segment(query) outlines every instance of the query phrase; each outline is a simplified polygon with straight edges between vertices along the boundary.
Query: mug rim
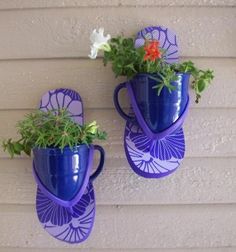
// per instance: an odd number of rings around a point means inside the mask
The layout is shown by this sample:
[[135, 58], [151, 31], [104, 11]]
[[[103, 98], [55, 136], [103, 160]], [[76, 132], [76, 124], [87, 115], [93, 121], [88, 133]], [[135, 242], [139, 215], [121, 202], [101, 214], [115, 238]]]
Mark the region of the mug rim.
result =
[[67, 153], [71, 154], [76, 154], [79, 150], [80, 149], [85, 147], [89, 150], [91, 149], [92, 145], [93, 144], [86, 145], [88, 144], [78, 144], [80, 145], [76, 145], [71, 148], [70, 146], [66, 146], [62, 149], [61, 149], [58, 147], [45, 147], [47, 148], [39, 147], [34, 147], [32, 150], [35, 156], [35, 151], [38, 152], [45, 154], [56, 155], [65, 155]]
[[[31, 149], [33, 150], [61, 150], [59, 147], [38, 147], [36, 146]], [[88, 144], [79, 144], [72, 147], [72, 148], [69, 146], [65, 146], [62, 150], [66, 150], [68, 149], [73, 150], [75, 148], [80, 148], [84, 146], [88, 146], [86, 147], [90, 148], [92, 144], [86, 145]]]
[[[134, 79], [138, 77], [145, 76], [157, 76], [160, 74], [158, 73], [148, 73], [142, 72], [144, 73], [138, 73], [131, 78], [130, 80], [131, 82], [133, 78]], [[179, 76], [191, 76], [191, 74], [187, 72], [176, 72], [176, 75]]]

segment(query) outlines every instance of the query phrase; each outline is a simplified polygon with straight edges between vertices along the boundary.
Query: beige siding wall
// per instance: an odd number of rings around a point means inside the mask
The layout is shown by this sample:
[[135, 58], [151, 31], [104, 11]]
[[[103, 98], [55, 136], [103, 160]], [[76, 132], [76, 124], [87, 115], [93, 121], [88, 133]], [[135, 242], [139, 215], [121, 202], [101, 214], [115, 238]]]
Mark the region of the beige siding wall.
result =
[[[126, 252], [230, 252], [236, 251], [236, 82], [236, 0], [103, 0], [99, 1], [91, 0], [0, 0], [0, 137], [10, 137], [15, 136], [14, 124], [27, 112], [36, 107], [41, 95], [49, 89], [60, 87], [68, 87], [79, 91], [85, 103], [87, 120], [95, 119], [109, 132], [109, 140], [104, 145], [107, 155], [105, 170], [95, 183], [98, 207], [95, 226], [90, 238], [84, 243], [78, 246], [69, 246], [50, 237], [40, 226], [34, 211], [35, 185], [31, 173], [31, 160], [25, 157], [11, 160], [0, 150], [0, 252], [25, 251], [36, 252], [41, 251]], [[122, 144], [124, 123], [114, 110], [112, 99], [113, 88], [122, 79], [115, 79], [111, 70], [103, 67], [101, 58], [94, 61], [87, 59], [89, 47], [88, 36], [93, 28], [102, 26], [113, 35], [123, 32], [126, 36], [133, 34], [141, 28], [151, 24], [161, 24], [172, 28], [177, 32], [182, 55], [186, 59], [192, 59], [201, 67], [210, 67], [214, 69], [216, 77], [213, 85], [204, 95], [199, 105], [195, 105], [192, 98], [191, 110], [185, 126], [186, 143], [187, 147], [186, 157], [180, 169], [170, 177], [158, 180], [146, 180], [135, 175], [130, 169], [125, 157]]]

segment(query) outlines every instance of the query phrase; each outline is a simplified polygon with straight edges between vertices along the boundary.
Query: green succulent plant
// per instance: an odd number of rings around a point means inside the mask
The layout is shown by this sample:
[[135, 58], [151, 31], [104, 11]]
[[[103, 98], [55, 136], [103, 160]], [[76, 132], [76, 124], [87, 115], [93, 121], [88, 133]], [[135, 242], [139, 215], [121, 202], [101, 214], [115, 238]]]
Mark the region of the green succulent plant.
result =
[[95, 121], [91, 123], [82, 125], [82, 126], [73, 121], [68, 111], [64, 109], [59, 109], [45, 112], [43, 111], [37, 110], [25, 116], [23, 120], [18, 122], [16, 127], [17, 127], [20, 138], [14, 141], [11, 138], [3, 141], [2, 144], [3, 149], [9, 153], [12, 158], [15, 155], [20, 155], [23, 153], [30, 155], [31, 151], [34, 147], [44, 148], [51, 147], [55, 147], [60, 148], [62, 151], [64, 147], [68, 146], [72, 148], [77, 145], [84, 144], [90, 145], [94, 140], [105, 140], [107, 136], [106, 132], [99, 130], [99, 127]]
[[91, 44], [91, 52], [88, 56], [92, 59], [96, 59], [99, 51], [104, 51], [104, 65], [106, 65], [110, 62], [112, 66], [112, 69], [116, 77], [120, 76], [124, 76], [130, 79], [139, 73], [143, 73], [157, 75], [157, 85], [154, 87], [157, 91], [157, 95], [159, 96], [163, 88], [167, 88], [171, 93], [175, 88], [172, 82], [177, 80], [176, 73], [188, 73], [193, 77], [192, 86], [196, 95], [196, 103], [198, 103], [202, 93], [209, 85], [214, 77], [213, 71], [209, 69], [205, 70], [198, 69], [191, 61], [175, 64], [168, 64], [165, 60], [167, 55], [166, 54], [167, 50], [160, 48], [160, 42], [157, 40], [152, 40], [146, 39], [145, 44], [137, 48], [135, 46], [135, 39], [133, 38], [119, 36], [111, 38], [110, 34], [104, 35], [104, 28], [100, 28], [97, 33], [96, 29], [93, 31], [90, 37]]
[[[198, 69], [192, 61], [188, 61], [180, 63], [174, 64], [169, 64], [165, 62], [165, 55], [166, 51], [162, 49], [157, 47], [155, 51], [160, 52], [161, 57], [157, 57], [155, 60], [145, 58], [145, 55], [147, 52], [145, 45], [139, 48], [135, 48], [135, 42], [133, 38], [125, 38], [119, 36], [115, 38], [112, 38], [109, 44], [110, 48], [108, 51], [104, 51], [104, 56], [103, 60], [105, 65], [111, 62], [113, 72], [114, 72], [116, 77], [121, 76], [125, 76], [129, 79], [133, 78], [136, 74], [141, 73], [157, 74], [160, 76], [155, 87], [157, 89], [157, 93], [159, 96], [163, 88], [168, 88], [169, 92], [170, 92], [176, 88], [170, 83], [176, 80], [176, 73], [189, 73], [192, 77], [192, 88], [194, 89], [196, 96], [196, 103], [198, 103], [202, 93], [210, 84], [214, 77], [213, 71], [209, 69], [205, 70]], [[151, 41], [147, 41], [147, 44], [153, 42]]]

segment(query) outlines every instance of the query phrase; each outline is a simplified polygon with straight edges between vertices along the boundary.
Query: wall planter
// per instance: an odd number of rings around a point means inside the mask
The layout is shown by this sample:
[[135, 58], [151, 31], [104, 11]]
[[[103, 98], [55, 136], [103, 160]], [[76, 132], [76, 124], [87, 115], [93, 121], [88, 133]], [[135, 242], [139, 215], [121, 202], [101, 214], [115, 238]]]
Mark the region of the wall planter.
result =
[[[185, 149], [185, 141], [182, 126], [187, 114], [189, 105], [189, 97], [188, 93], [189, 85], [189, 73], [181, 74], [177, 74], [178, 80], [171, 84], [177, 88], [170, 93], [168, 89], [163, 89], [159, 96], [154, 88], [157, 82], [154, 78], [158, 78], [158, 76], [151, 76], [147, 74], [139, 74], [129, 81], [125, 83], [131, 103], [131, 112], [133, 120], [123, 117], [127, 121], [125, 129], [124, 140], [124, 146], [127, 159], [134, 172], [143, 177], [148, 178], [160, 178], [168, 175], [174, 172], [179, 166], [184, 157]], [[136, 47], [141, 46], [147, 38], [157, 39], [160, 43], [160, 47], [167, 51], [165, 60], [169, 63], [174, 63], [178, 61], [178, 48], [175, 34], [169, 29], [162, 27], [147, 27], [138, 33], [135, 44]], [[118, 101], [118, 92], [125, 84], [119, 84], [114, 92], [114, 103], [116, 108], [120, 115], [124, 115]]]
[[[213, 71], [209, 70], [205, 71], [197, 69], [192, 62], [178, 63], [179, 56], [176, 36], [174, 32], [169, 29], [162, 26], [150, 26], [138, 32], [135, 39], [131, 38], [117, 37], [111, 39], [110, 35], [104, 36], [103, 29], [99, 29], [98, 34], [95, 29], [90, 37], [92, 44], [90, 58], [96, 58], [98, 51], [103, 49], [104, 53], [104, 65], [111, 61], [112, 69], [116, 76], [123, 76], [127, 77], [127, 81], [118, 85], [115, 89], [113, 98], [115, 107], [117, 111], [126, 122], [124, 134], [124, 147], [127, 159], [134, 172], [143, 177], [148, 178], [158, 178], [166, 176], [174, 172], [179, 166], [184, 157], [185, 149], [185, 144], [184, 135], [182, 127], [187, 115], [189, 104], [189, 97], [190, 75], [194, 77], [193, 85], [196, 95], [196, 102], [198, 102], [202, 92], [209, 84], [213, 77]], [[124, 112], [119, 101], [119, 91], [126, 88], [130, 102], [130, 110], [128, 114]]]
[[[177, 88], [170, 93], [166, 88], [158, 97], [153, 87], [157, 83], [150, 75], [144, 74], [139, 74], [133, 79], [127, 82], [118, 85], [114, 92], [114, 103], [116, 108], [119, 113], [127, 122], [124, 139], [125, 152], [129, 163], [132, 169], [138, 174], [147, 178], [158, 178], [168, 175], [177, 169], [184, 156], [185, 145], [183, 132], [181, 128], [187, 115], [189, 104], [189, 97], [188, 93], [189, 81], [189, 74], [178, 74], [178, 81], [171, 83]], [[121, 108], [118, 99], [118, 94], [121, 89], [127, 87], [128, 94], [131, 102], [132, 112], [132, 116], [125, 114]]]
[[[93, 182], [101, 172], [103, 168], [105, 155], [103, 148], [99, 145], [95, 145], [91, 144], [79, 144], [62, 148], [50, 146], [45, 148], [36, 146], [32, 148], [33, 156], [33, 174], [37, 184], [36, 209], [39, 220], [45, 230], [55, 238], [68, 243], [79, 243], [85, 241], [89, 236], [94, 225], [96, 203], [94, 192]], [[81, 125], [80, 131], [81, 133], [84, 120], [83, 111], [83, 106], [81, 98], [77, 92], [69, 89], [58, 89], [49, 91], [42, 97], [39, 108], [46, 113], [51, 110], [54, 118], [56, 118], [56, 125], [55, 131], [63, 127], [62, 134], [67, 133], [63, 123], [63, 116], [57, 118], [57, 112], [66, 110], [68, 114], [69, 120], [68, 133], [72, 127], [78, 129], [77, 124]], [[91, 126], [84, 126], [83, 135], [87, 134], [90, 138], [98, 132], [96, 124], [92, 122]], [[100, 160], [97, 169], [92, 173], [94, 154], [96, 150], [100, 153]], [[17, 147], [18, 142], [11, 143], [11, 140], [6, 147]], [[35, 122], [46, 129], [45, 123]], [[48, 139], [55, 137], [57, 133], [50, 135]], [[13, 148], [15, 154], [21, 154]], [[78, 137], [77, 130], [74, 136]], [[69, 134], [64, 136], [71, 137]], [[45, 116], [48, 114], [41, 113]], [[57, 138], [64, 140], [65, 138]]]
[[[103, 167], [104, 159], [104, 150], [99, 145], [91, 146], [79, 145], [72, 150], [65, 148], [62, 153], [57, 149], [47, 149], [43, 151], [39, 149], [34, 149], [35, 158], [34, 159], [34, 165], [35, 169], [33, 169], [38, 188], [36, 200], [36, 207], [39, 220], [46, 231], [54, 237], [60, 240], [70, 243], [80, 243], [87, 239], [92, 229], [94, 221], [96, 204], [95, 199], [94, 190], [92, 182], [100, 173]], [[83, 124], [83, 109], [82, 100], [78, 93], [72, 90], [66, 89], [58, 89], [50, 91], [43, 96], [40, 105], [40, 109], [45, 110], [55, 109], [63, 107], [67, 109], [78, 123]], [[100, 151], [100, 162], [96, 171], [90, 176], [93, 165], [93, 158], [94, 150]], [[42, 166], [44, 163], [47, 168], [45, 173], [41, 176]], [[44, 185], [42, 182], [41, 177], [46, 177]], [[53, 180], [62, 177], [62, 180]], [[66, 186], [63, 191], [64, 184]], [[50, 161], [48, 165], [49, 158]]]

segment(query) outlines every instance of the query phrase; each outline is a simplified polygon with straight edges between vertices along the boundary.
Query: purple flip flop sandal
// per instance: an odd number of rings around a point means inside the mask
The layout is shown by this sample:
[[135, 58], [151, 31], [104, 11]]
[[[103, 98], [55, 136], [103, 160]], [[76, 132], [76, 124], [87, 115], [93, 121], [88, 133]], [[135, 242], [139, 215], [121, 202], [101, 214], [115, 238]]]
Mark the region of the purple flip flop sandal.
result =
[[[166, 176], [174, 172], [179, 167], [180, 163], [184, 157], [185, 149], [185, 141], [182, 126], [188, 110], [189, 101], [188, 94], [183, 102], [181, 113], [177, 119], [166, 127], [162, 127], [161, 131], [156, 132], [153, 130], [149, 120], [145, 118], [145, 114], [149, 114], [150, 107], [145, 107], [142, 100], [139, 102], [139, 94], [145, 92], [149, 97], [149, 86], [142, 89], [136, 90], [137, 85], [135, 85], [136, 79], [123, 83], [117, 86], [114, 93], [114, 103], [117, 110], [122, 117], [127, 121], [124, 134], [124, 146], [127, 159], [134, 172], [143, 177], [148, 178], [158, 178]], [[170, 29], [160, 26], [148, 27], [138, 32], [135, 43], [136, 47], [144, 46], [145, 40], [158, 40], [160, 43], [160, 47], [165, 50], [163, 56], [166, 62], [171, 64], [177, 62], [179, 58], [176, 36]], [[131, 107], [129, 115], [126, 115], [121, 108], [118, 99], [118, 93], [123, 88], [127, 88], [128, 93], [131, 101]], [[177, 88], [184, 83], [187, 91], [189, 76], [180, 76], [181, 82], [177, 83], [176, 82]], [[143, 86], [147, 83], [150, 85], [145, 74], [142, 74], [137, 77], [139, 82], [141, 81]], [[160, 112], [159, 118], [165, 117], [165, 108], [163, 105], [163, 112]], [[173, 100], [173, 97], [166, 91], [165, 97], [167, 97]], [[153, 85], [157, 85], [153, 79]], [[158, 99], [155, 95], [152, 99]], [[162, 106], [160, 102], [157, 106]]]
[[[46, 170], [51, 170], [45, 172], [41, 167], [37, 168], [33, 163], [33, 172], [37, 185], [36, 207], [38, 218], [45, 230], [55, 238], [68, 243], [80, 243], [87, 239], [93, 227], [94, 222], [96, 205], [93, 185], [92, 181], [99, 175], [102, 170], [104, 162], [104, 150], [99, 146], [95, 145], [89, 147], [89, 154], [88, 160], [84, 168], [78, 163], [83, 163], [83, 157], [78, 154], [78, 158], [72, 160], [80, 171], [72, 175], [72, 178], [62, 175], [65, 185], [70, 183], [77, 176], [80, 181], [78, 189], [72, 199], [67, 197], [69, 195], [63, 195], [65, 187], [57, 188], [64, 197], [57, 196], [53, 190], [55, 187], [56, 180], [61, 174], [57, 171], [43, 168]], [[40, 109], [44, 111], [63, 108], [67, 109], [74, 121], [82, 125], [84, 120], [83, 115], [83, 106], [81, 98], [78, 93], [73, 90], [67, 89], [57, 89], [46, 92], [43, 96], [40, 103]], [[93, 154], [94, 150], [98, 150], [100, 153], [100, 162], [95, 172], [90, 176], [92, 168]], [[47, 186], [48, 177], [50, 177], [50, 187]], [[56, 155], [54, 152], [52, 155]]]

